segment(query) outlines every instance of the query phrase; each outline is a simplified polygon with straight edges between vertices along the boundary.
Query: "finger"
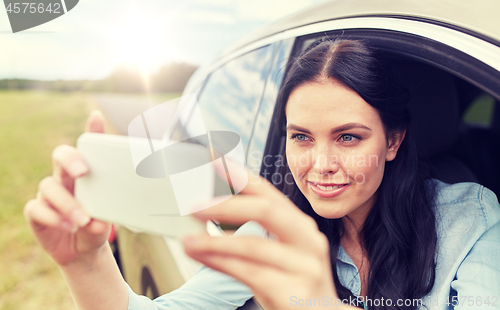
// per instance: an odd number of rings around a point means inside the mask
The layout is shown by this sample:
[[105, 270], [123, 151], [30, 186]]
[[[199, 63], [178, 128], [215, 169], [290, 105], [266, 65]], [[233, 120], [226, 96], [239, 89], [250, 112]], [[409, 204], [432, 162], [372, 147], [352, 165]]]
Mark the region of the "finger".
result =
[[289, 283], [290, 279], [281, 271], [268, 266], [248, 261], [244, 259], [239, 259], [229, 256], [213, 254], [197, 255], [188, 254], [189, 256], [210, 268], [232, 276], [244, 284], [250, 287], [254, 294], [261, 300], [260, 296], [266, 296], [271, 292], [276, 293], [277, 283]]
[[[323, 234], [318, 230], [316, 222], [283, 197], [281, 202], [276, 202], [265, 197], [244, 195], [238, 195], [198, 212], [192, 213], [195, 217], [203, 221], [210, 219], [229, 224], [242, 224], [252, 220], [257, 222], [262, 225], [265, 229], [276, 236], [280, 241], [291, 244], [294, 244], [302, 248], [322, 252], [328, 248], [328, 242]], [[206, 203], [211, 205], [211, 201]]]
[[[66, 145], [62, 145], [55, 148], [52, 154], [53, 170], [53, 177], [60, 182], [72, 193], [74, 189], [74, 179], [88, 173], [89, 169], [79, 152], [74, 147]], [[101, 112], [96, 110], [89, 115], [85, 128], [86, 132], [95, 132], [102, 133], [105, 131], [104, 118]]]
[[81, 176], [85, 175], [89, 170], [88, 166], [79, 152], [74, 147], [67, 145], [60, 145], [54, 149], [52, 154], [53, 170], [53, 177], [65, 187], [72, 193], [74, 189], [74, 179]]
[[87, 120], [85, 128], [85, 132], [104, 133], [105, 133], [105, 120], [104, 116], [101, 111], [97, 110], [93, 110], [90, 114]]
[[52, 209], [49, 205], [42, 201], [33, 199], [26, 203], [24, 210], [24, 215], [26, 219], [29, 223], [35, 222], [42, 225], [52, 227], [58, 226], [62, 220], [62, 216]]
[[64, 187], [52, 177], [47, 177], [41, 181], [39, 187], [40, 196], [45, 200], [59, 212], [67, 218], [74, 224], [77, 226], [82, 227], [86, 226], [90, 221], [90, 217], [85, 212], [78, 202], [75, 200], [74, 196], [70, 194], [66, 188]]
[[[43, 226], [49, 226], [51, 227], [58, 226], [64, 230], [74, 233], [78, 230], [79, 226], [75, 224], [70, 220], [66, 218], [63, 214], [59, 212], [47, 201], [43, 198], [40, 192], [38, 192], [37, 199], [31, 200], [26, 204], [24, 212], [26, 217], [27, 221], [37, 225], [39, 224]], [[89, 223], [81, 229], [91, 234], [96, 235], [107, 233], [109, 234], [111, 224], [100, 220], [95, 219], [91, 219]], [[51, 217], [56, 214], [57, 220], [55, 223], [53, 218], [48, 222], [44, 221], [44, 218], [36, 216], [36, 217], [31, 216], [31, 208], [33, 208], [32, 204], [41, 204], [49, 210], [47, 216]], [[43, 214], [45, 214], [45, 210], [42, 210]]]
[[289, 272], [300, 273], [306, 274], [318, 260], [304, 251], [293, 248], [287, 245], [256, 237], [249, 236], [229, 237], [213, 237], [201, 235], [199, 236], [189, 236], [183, 240], [186, 253], [196, 255], [213, 254], [231, 256], [241, 258], [254, 263], [268, 265], [274, 268]]
[[92, 219], [90, 223], [86, 226], [81, 229], [85, 230], [90, 233], [96, 235], [102, 234], [108, 232], [108, 235], [111, 228], [111, 224], [110, 223], [95, 219]]
[[37, 231], [49, 227], [55, 228], [57, 227], [65, 231], [73, 233], [77, 231], [78, 226], [74, 224], [70, 221], [66, 219], [46, 202], [42, 200], [30, 200], [26, 205], [24, 210], [24, 214], [27, 221], [31, 226], [34, 231]]

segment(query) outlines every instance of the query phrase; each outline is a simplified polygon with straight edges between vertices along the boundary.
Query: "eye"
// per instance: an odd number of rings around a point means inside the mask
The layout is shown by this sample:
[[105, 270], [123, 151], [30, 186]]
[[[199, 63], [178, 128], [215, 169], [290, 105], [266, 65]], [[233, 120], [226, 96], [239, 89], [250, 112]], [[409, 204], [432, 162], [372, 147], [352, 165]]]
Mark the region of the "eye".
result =
[[351, 134], [342, 134], [340, 138], [342, 142], [347, 143], [355, 141], [356, 139], [360, 140], [360, 138]]
[[291, 139], [298, 141], [306, 141], [310, 139], [306, 136], [307, 135], [301, 134], [296, 133], [291, 136]]

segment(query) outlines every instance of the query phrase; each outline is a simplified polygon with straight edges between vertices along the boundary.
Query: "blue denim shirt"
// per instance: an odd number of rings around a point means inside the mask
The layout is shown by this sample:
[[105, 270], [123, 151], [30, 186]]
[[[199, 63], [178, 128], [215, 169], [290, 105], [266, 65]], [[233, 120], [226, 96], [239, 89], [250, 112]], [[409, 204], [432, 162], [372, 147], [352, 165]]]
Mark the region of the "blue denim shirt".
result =
[[[482, 186], [474, 183], [460, 183], [451, 185], [432, 179], [429, 186], [437, 186], [436, 216], [438, 239], [436, 275], [434, 286], [430, 294], [417, 301], [408, 300], [391, 302], [421, 303], [421, 309], [443, 310], [448, 309], [500, 309], [500, 206], [494, 193]], [[233, 278], [203, 266], [194, 277], [177, 290], [159, 297], [153, 301], [146, 297], [137, 295], [129, 287], [129, 310], [200, 309], [236, 309], [253, 296], [250, 289]], [[337, 270], [340, 282], [358, 297], [361, 286], [357, 268], [344, 250], [339, 248]], [[258, 223], [250, 222], [241, 227], [235, 234], [266, 236], [266, 232]], [[366, 300], [365, 309], [372, 305], [382, 301]], [[290, 306], [298, 305], [299, 300], [291, 297]], [[321, 308], [332, 304], [325, 299]]]

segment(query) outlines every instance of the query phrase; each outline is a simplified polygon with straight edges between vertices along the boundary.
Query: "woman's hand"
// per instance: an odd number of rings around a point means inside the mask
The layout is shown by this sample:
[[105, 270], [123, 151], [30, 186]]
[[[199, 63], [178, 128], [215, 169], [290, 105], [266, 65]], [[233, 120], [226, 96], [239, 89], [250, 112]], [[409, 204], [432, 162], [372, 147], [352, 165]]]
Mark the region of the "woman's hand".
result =
[[[59, 265], [63, 266], [82, 259], [88, 255], [96, 252], [105, 245], [109, 234], [110, 224], [90, 218], [75, 199], [74, 194], [74, 184], [75, 178], [85, 175], [89, 170], [81, 155], [73, 146], [62, 145], [55, 148], [52, 155], [53, 167], [53, 175], [43, 179], [39, 184], [39, 188], [36, 199], [28, 201], [24, 209], [24, 214], [36, 237], [43, 247]], [[86, 131], [104, 133], [104, 119], [101, 113], [93, 112], [87, 120]]]
[[[194, 214], [197, 218], [204, 220], [213, 219], [223, 223], [242, 224], [251, 220], [258, 222], [277, 239], [273, 240], [247, 236], [211, 237], [207, 236], [190, 236], [183, 240], [186, 254], [211, 268], [231, 275], [251, 288], [257, 300], [267, 309], [297, 309], [300, 304], [298, 300], [319, 299], [322, 303], [326, 297], [334, 303], [337, 298], [332, 276], [328, 241], [325, 235], [319, 231], [314, 220], [305, 214], [286, 197], [266, 180], [255, 176], [232, 163], [227, 164], [235, 166], [231, 171], [238, 169], [239, 178], [244, 178], [243, 174], [248, 173], [248, 184], [240, 194], [214, 206]], [[197, 206], [199, 211], [204, 206]]]

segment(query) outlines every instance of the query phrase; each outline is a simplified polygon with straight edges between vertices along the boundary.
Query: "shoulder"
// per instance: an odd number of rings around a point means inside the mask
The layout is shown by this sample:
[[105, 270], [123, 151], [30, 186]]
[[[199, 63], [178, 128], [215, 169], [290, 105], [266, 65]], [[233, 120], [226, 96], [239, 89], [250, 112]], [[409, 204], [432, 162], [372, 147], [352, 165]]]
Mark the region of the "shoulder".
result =
[[497, 249], [500, 242], [500, 206], [496, 196], [492, 191], [476, 183], [466, 183], [448, 184], [435, 180], [429, 180], [428, 185], [436, 190], [436, 205], [437, 243], [436, 270], [434, 287], [429, 296], [430, 300], [444, 304], [449, 300], [452, 290], [462, 295], [477, 296], [483, 296], [488, 295], [490, 291], [496, 292], [498, 285], [494, 285], [498, 275], [497, 263], [500, 253]]
[[433, 186], [436, 190], [436, 217], [438, 221], [445, 222], [453, 221], [454, 222], [474, 224], [480, 230], [485, 231], [500, 221], [500, 205], [496, 196], [493, 192], [480, 184], [468, 182], [464, 183], [449, 184], [433, 179], [428, 181], [428, 186]]

